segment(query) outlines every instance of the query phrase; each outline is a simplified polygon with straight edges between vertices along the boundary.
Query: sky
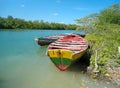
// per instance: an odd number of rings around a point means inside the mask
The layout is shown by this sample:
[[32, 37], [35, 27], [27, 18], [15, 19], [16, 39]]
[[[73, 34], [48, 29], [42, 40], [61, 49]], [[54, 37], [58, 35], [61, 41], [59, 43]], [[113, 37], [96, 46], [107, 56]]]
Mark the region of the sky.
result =
[[107, 8], [113, 4], [120, 4], [120, 0], [0, 0], [0, 16], [2, 17], [13, 16], [15, 18], [20, 18], [22, 19], [35, 21], [36, 20], [41, 20], [49, 22], [53, 22], [69, 24], [74, 24], [76, 23], [75, 20], [81, 18], [90, 14], [97, 13], [98, 13], [102, 10], [106, 8]]

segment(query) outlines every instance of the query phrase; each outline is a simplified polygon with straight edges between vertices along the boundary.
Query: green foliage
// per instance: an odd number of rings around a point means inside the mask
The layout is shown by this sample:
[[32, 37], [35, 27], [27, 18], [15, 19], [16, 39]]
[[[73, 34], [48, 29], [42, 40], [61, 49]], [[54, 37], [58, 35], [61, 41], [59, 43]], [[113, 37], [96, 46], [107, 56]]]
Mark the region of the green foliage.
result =
[[16, 18], [11, 17], [13, 16], [9, 16], [6, 18], [0, 17], [0, 29], [68, 29], [75, 30], [78, 26], [79, 25], [71, 24], [66, 25], [68, 24], [56, 23], [55, 23], [51, 22], [53, 23], [44, 22], [43, 20], [39, 21], [38, 20], [32, 21], [25, 21], [24, 19]]
[[90, 14], [90, 15], [83, 17], [85, 18], [77, 19], [76, 21], [81, 27], [78, 29], [82, 28], [80, 29], [93, 29], [93, 28], [97, 23], [97, 18], [98, 20], [97, 16], [98, 18], [98, 14]]
[[[97, 63], [98, 67], [97, 71], [98, 70], [104, 74], [106, 71], [106, 65], [110, 60], [114, 61], [113, 64], [115, 64], [120, 65], [120, 53], [118, 53], [118, 46], [120, 46], [120, 5], [118, 4], [113, 4], [112, 6], [108, 7], [108, 8], [103, 10], [96, 14], [91, 14], [87, 16], [86, 16], [83, 18], [77, 19], [76, 21], [80, 26], [80, 27], [76, 29], [80, 30], [78, 29], [84, 29], [88, 31], [89, 30], [94, 29], [90, 33], [86, 35], [86, 39], [88, 40], [90, 46], [90, 50], [89, 51], [91, 54], [92, 55], [90, 61], [91, 67], [96, 68], [95, 65], [95, 60], [97, 56]], [[97, 51], [97, 55], [96, 53]]]
[[89, 29], [105, 29], [106, 28], [105, 25], [112, 24], [116, 24], [120, 25], [120, 5], [118, 4], [113, 4], [112, 6], [108, 7], [108, 8], [101, 11], [99, 13], [91, 14], [82, 18], [76, 20], [76, 22], [82, 27], [80, 28]]
[[[91, 47], [90, 52], [91, 50], [92, 54], [90, 61], [91, 66], [94, 67], [95, 65], [95, 51], [98, 50], [98, 58], [97, 63], [99, 67], [98, 70], [102, 72], [103, 73], [105, 73], [106, 69], [106, 63], [107, 63], [111, 60], [113, 60], [115, 64], [116, 64], [120, 65], [120, 53], [118, 51], [118, 46], [120, 46], [120, 26], [116, 24], [109, 24], [106, 26], [107, 25], [103, 25], [102, 24], [103, 28], [107, 28], [105, 30], [97, 29], [99, 30], [94, 30], [94, 32], [92, 33], [90, 33], [86, 35], [86, 39], [88, 40]], [[102, 45], [103, 43], [103, 47]]]
[[99, 21], [100, 19], [100, 24], [106, 24], [104, 23], [115, 24], [119, 24], [120, 26], [120, 8], [119, 4], [113, 4], [113, 5], [106, 9], [101, 11], [99, 16], [98, 17]]

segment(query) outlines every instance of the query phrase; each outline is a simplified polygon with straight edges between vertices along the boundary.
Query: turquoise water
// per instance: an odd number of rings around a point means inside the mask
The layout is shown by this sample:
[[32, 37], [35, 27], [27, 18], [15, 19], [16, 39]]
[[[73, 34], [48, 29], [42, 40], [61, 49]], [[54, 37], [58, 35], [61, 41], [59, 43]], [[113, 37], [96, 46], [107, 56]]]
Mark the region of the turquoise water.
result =
[[62, 72], [57, 69], [46, 55], [45, 56], [47, 46], [43, 46], [41, 47], [36, 44], [34, 40], [35, 36], [36, 37], [51, 35], [65, 33], [71, 33], [76, 31], [69, 30], [65, 31], [66, 30], [30, 30], [14, 31], [10, 31], [6, 30], [4, 31], [0, 31], [0, 88], [116, 88], [114, 85], [108, 82], [98, 81], [93, 80], [86, 74], [82, 74], [82, 66], [79, 66], [75, 65], [67, 70], [67, 71]]

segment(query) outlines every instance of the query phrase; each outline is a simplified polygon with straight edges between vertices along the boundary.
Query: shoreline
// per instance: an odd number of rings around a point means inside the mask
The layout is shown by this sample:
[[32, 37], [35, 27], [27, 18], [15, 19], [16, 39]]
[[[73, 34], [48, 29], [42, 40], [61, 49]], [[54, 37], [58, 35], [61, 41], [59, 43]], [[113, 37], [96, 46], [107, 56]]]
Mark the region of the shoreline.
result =
[[111, 82], [116, 84], [116, 85], [120, 86], [120, 55], [118, 47], [120, 46], [119, 43], [120, 45], [119, 39], [120, 39], [119, 35], [120, 31], [120, 26], [112, 25], [107, 25], [109, 26], [108, 30], [101, 30], [103, 29], [94, 30], [94, 32], [92, 33], [88, 33], [85, 38], [86, 39], [88, 40], [90, 47], [91, 48], [87, 51], [91, 54], [90, 62], [90, 66], [88, 68], [88, 74], [89, 74], [94, 77], [92, 78], [100, 79], [102, 78], [106, 80], [107, 81], [111, 81]]

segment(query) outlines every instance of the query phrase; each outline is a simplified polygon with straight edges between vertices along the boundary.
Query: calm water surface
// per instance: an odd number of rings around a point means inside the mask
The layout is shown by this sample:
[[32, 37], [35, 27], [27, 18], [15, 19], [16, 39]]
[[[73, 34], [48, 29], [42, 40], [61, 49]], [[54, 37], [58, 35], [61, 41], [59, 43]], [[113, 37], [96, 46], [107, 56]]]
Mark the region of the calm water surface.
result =
[[54, 30], [32, 30], [14, 31], [10, 31], [6, 30], [4, 31], [0, 31], [0, 88], [116, 88], [115, 85], [112, 84], [107, 82], [99, 81], [92, 80], [90, 77], [85, 74], [82, 74], [81, 71], [82, 66], [73, 66], [66, 71], [62, 72], [57, 69], [46, 55], [45, 56], [47, 46], [43, 46], [41, 47], [36, 44], [34, 40], [35, 36], [36, 37], [51, 35], [65, 33], [71, 33], [76, 31]]

